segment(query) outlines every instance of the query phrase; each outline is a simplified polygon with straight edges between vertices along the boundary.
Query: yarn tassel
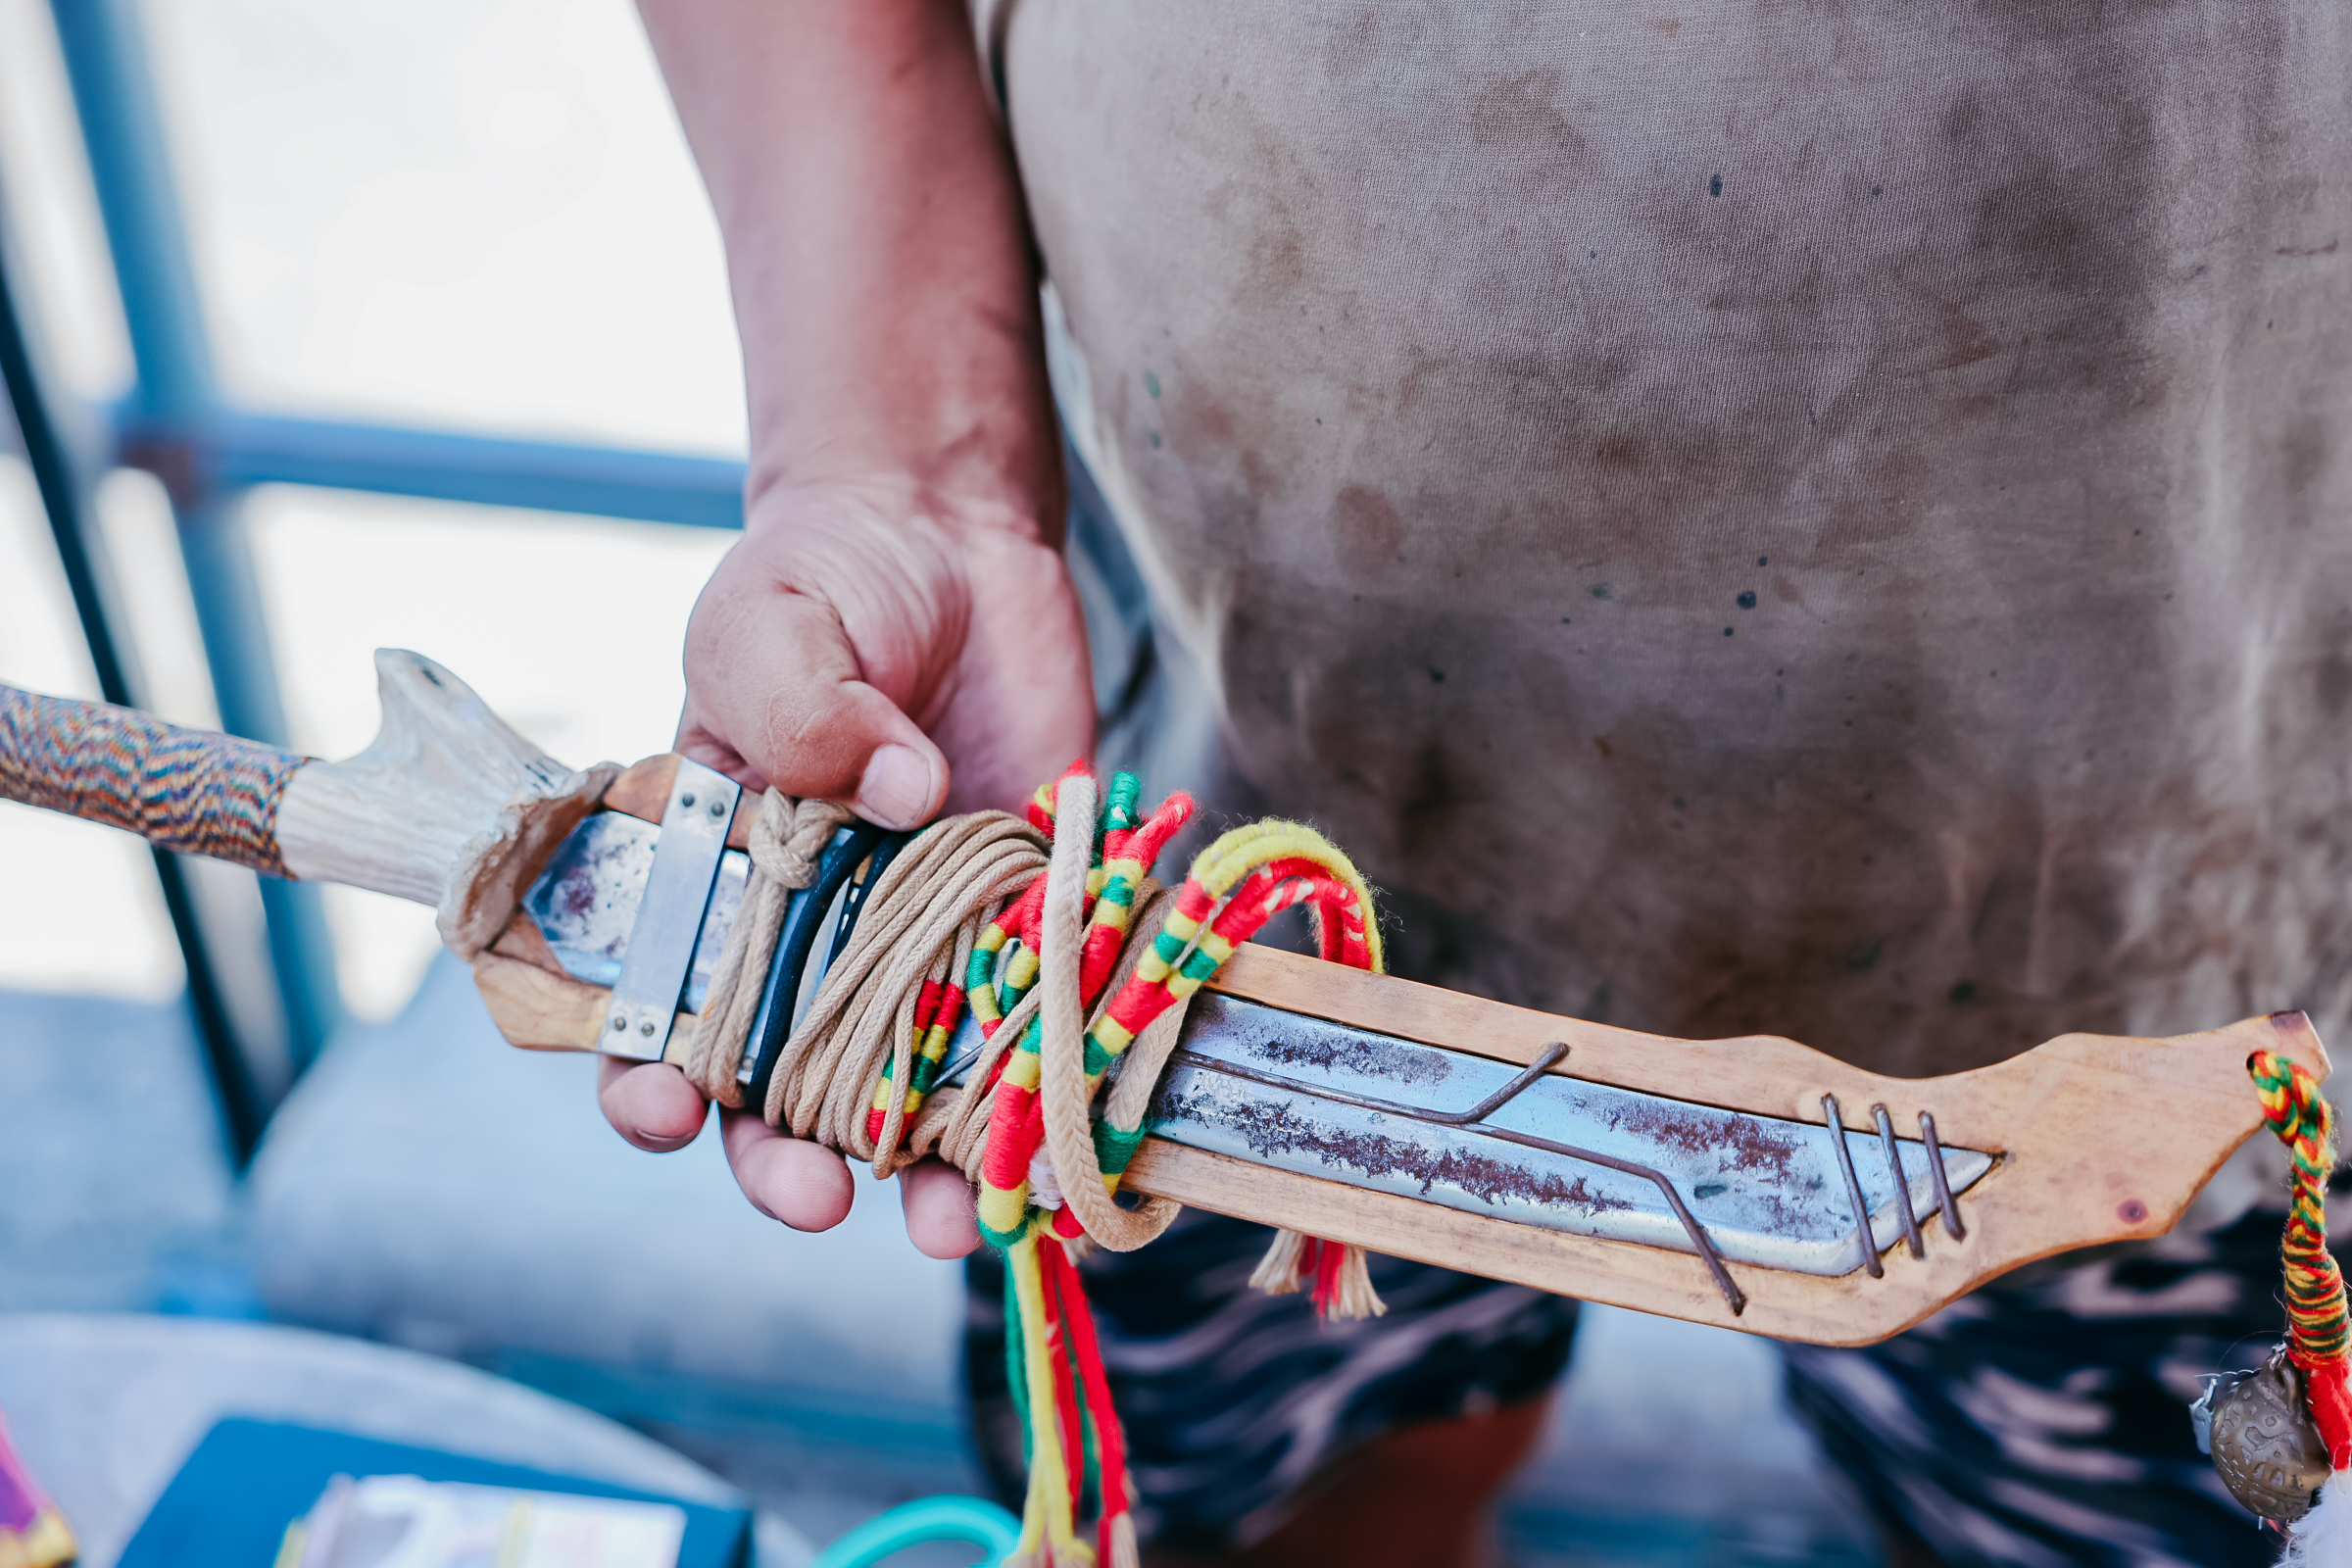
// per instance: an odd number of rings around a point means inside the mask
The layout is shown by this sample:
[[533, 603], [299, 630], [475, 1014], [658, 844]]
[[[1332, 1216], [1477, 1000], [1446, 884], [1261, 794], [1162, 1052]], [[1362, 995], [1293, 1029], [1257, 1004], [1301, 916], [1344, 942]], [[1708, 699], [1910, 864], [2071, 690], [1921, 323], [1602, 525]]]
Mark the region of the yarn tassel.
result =
[[2348, 1374], [2352, 1374], [2352, 1361], [2341, 1355], [2306, 1368], [2306, 1398], [2329, 1451], [2331, 1468], [2339, 1473], [2352, 1469], [2352, 1386], [2348, 1386]]
[[1038, 1236], [1026, 1234], [1005, 1251], [1020, 1320], [1006, 1327], [1021, 1336], [1030, 1475], [1021, 1535], [1006, 1562], [1046, 1568], [1093, 1562], [1093, 1554], [1075, 1536], [1069, 1459], [1061, 1435], [1063, 1404], [1055, 1369], [1060, 1356], [1052, 1335], [1044, 1286]]
[[2352, 1470], [2338, 1468], [2322, 1487], [2316, 1507], [2288, 1528], [2288, 1544], [2279, 1561], [2294, 1568], [2339, 1568], [2352, 1562]]
[[1320, 1244], [1330, 1266], [1327, 1274], [1319, 1269], [1315, 1300], [1318, 1312], [1324, 1319], [1358, 1319], [1384, 1316], [1387, 1308], [1370, 1280], [1367, 1256], [1363, 1248], [1325, 1241]]
[[2305, 1374], [2305, 1401], [2328, 1453], [2331, 1471], [2312, 1511], [2288, 1526], [2288, 1544], [2280, 1561], [2301, 1568], [2352, 1568], [2352, 1322], [2341, 1273], [2327, 1244], [2324, 1196], [2337, 1157], [2331, 1110], [2311, 1073], [2276, 1053], [2256, 1052], [2247, 1059], [2270, 1128], [2288, 1150], [2291, 1173], [2290, 1206], [2280, 1248], [2289, 1322], [2287, 1358]]
[[1140, 1568], [1140, 1550], [1132, 1514], [1123, 1511], [1105, 1523], [1105, 1555], [1111, 1568]]
[[1067, 1348], [1094, 1444], [1091, 1456], [1100, 1513], [1099, 1538], [1103, 1559], [1117, 1568], [1123, 1550], [1129, 1568], [1139, 1560], [1131, 1510], [1134, 1494], [1126, 1464], [1123, 1433], [1113, 1407], [1095, 1328], [1074, 1259], [1046, 1246], [1041, 1252], [1047, 1278], [1063, 1312]]
[[[1076, 1539], [1076, 1522], [1085, 1512], [1087, 1472], [1091, 1460], [1084, 1414], [1078, 1397], [1076, 1369], [1072, 1363], [1070, 1339], [1057, 1282], [1051, 1266], [1041, 1267], [1049, 1325], [1049, 1339], [1054, 1349], [1054, 1376], [1057, 1429], [1065, 1461], [1065, 1490], [1072, 1540]], [[1050, 1265], [1052, 1245], [1041, 1241], [1039, 1255], [1041, 1265]]]
[[1251, 1287], [1273, 1296], [1310, 1291], [1318, 1316], [1327, 1320], [1378, 1317], [1388, 1310], [1370, 1280], [1367, 1255], [1361, 1247], [1333, 1242], [1281, 1229], [1249, 1281]]
[[1300, 1290], [1299, 1263], [1307, 1238], [1290, 1229], [1278, 1229], [1266, 1252], [1249, 1280], [1251, 1288], [1269, 1295], [1293, 1294]]

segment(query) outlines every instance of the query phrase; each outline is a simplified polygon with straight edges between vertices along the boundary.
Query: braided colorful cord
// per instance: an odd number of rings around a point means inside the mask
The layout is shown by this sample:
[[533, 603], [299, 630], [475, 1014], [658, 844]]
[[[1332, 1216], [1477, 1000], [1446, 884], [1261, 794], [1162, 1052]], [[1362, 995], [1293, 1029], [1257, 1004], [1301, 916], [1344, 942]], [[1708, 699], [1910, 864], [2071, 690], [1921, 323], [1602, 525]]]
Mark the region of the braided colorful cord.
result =
[[[1135, 1563], [1134, 1494], [1079, 1273], [1062, 1245], [1087, 1234], [1073, 1209], [1034, 1190], [1046, 1147], [1041, 1096], [1043, 1019], [1033, 1017], [1017, 1045], [998, 1060], [980, 1175], [977, 1213], [983, 1238], [1006, 1256], [1009, 1382], [1024, 1424], [1031, 1475], [1022, 1538], [1009, 1563], [1061, 1564], [1094, 1560], [1075, 1524], [1090, 1513], [1100, 1520], [1100, 1549], [1115, 1566]], [[1301, 903], [1311, 907], [1323, 957], [1376, 971], [1383, 965], [1370, 890], [1346, 856], [1306, 826], [1263, 821], [1223, 836], [1196, 859], [1167, 919], [1128, 981], [1100, 1012], [1084, 1040], [1084, 1071], [1090, 1096], [1152, 1021], [1199, 989], [1270, 916]], [[901, 1090], [885, 1062], [868, 1110], [868, 1127], [878, 1138], [895, 1093], [910, 1118], [932, 1090], [965, 1007], [990, 1039], [1039, 981], [1047, 879], [1041, 874], [974, 941], [960, 986], [945, 980], [927, 982], [917, 997], [910, 1080]], [[1080, 966], [1081, 999], [1092, 1008], [1119, 962], [1140, 892], [1164, 845], [1194, 814], [1194, 803], [1179, 792], [1140, 820], [1141, 781], [1115, 773], [1094, 823]], [[1144, 1135], [1144, 1125], [1117, 1126], [1097, 1119], [1093, 1142], [1106, 1191], [1114, 1193]], [[1050, 838], [1061, 829], [1057, 808], [1063, 784], [1093, 771], [1079, 762], [1031, 802], [1029, 819]], [[1310, 1273], [1325, 1288], [1343, 1249], [1311, 1240]]]
[[2312, 1073], [2279, 1054], [2254, 1052], [2247, 1064], [2261, 1100], [2267, 1124], [2288, 1151], [2291, 1168], [2290, 1209], [2280, 1245], [2289, 1326], [2288, 1357], [2306, 1376], [2307, 1397], [2335, 1470], [2352, 1469], [2352, 1391], [2346, 1384], [2352, 1369], [2352, 1317], [2348, 1317], [2344, 1281], [2327, 1244], [2325, 1198], [2336, 1155], [2330, 1107]]
[[288, 778], [304, 760], [250, 741], [212, 732], [180, 729], [139, 711], [101, 704], [45, 697], [0, 685], [0, 796], [125, 828], [176, 852], [226, 859], [274, 876], [287, 876], [275, 838], [275, 815]]

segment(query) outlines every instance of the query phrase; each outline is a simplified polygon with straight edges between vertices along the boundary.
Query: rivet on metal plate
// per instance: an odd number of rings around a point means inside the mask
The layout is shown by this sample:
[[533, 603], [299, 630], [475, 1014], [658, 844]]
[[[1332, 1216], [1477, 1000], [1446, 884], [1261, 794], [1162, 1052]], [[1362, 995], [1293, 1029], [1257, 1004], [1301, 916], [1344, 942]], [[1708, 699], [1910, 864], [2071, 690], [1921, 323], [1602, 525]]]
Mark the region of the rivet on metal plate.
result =
[[680, 759], [646, 880], [633, 916], [619, 973], [612, 988], [609, 1017], [624, 1021], [611, 1044], [611, 1053], [649, 1061], [662, 1057], [686, 989], [698, 942], [726, 853], [724, 822], [688, 809], [698, 798], [718, 803], [730, 810], [740, 791], [726, 776], [688, 759]]

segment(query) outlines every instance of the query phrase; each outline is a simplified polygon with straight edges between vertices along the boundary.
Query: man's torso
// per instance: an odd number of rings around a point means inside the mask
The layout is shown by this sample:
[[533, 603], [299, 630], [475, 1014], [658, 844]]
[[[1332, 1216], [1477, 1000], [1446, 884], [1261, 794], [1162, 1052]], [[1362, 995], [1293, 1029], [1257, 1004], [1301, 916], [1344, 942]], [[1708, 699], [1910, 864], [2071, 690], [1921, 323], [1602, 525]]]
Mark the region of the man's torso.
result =
[[2168, 1034], [2288, 1004], [2343, 1010], [2352, 673], [2352, 22], [2335, 0], [1651, 5], [1168, 7], [1018, 0], [999, 62], [1039, 238], [1093, 388], [1092, 449], [1172, 623], [1215, 674], [1231, 764], [1255, 802], [1310, 817], [1352, 851], [1401, 918], [1396, 948], [1424, 977], [1642, 1028], [1690, 1035], [1777, 1031], [1888, 1071], [1931, 1074], [1995, 1059], [2067, 1028]]

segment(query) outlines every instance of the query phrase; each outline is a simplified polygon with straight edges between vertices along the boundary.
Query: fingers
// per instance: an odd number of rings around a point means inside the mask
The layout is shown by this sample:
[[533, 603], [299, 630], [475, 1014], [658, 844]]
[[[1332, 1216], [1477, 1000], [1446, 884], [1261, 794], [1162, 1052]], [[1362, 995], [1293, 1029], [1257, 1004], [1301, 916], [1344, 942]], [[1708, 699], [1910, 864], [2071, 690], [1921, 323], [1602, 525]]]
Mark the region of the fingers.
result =
[[676, 1067], [662, 1063], [634, 1063], [609, 1056], [599, 1057], [598, 1102], [610, 1124], [636, 1148], [663, 1153], [683, 1147], [695, 1139], [707, 1116], [707, 1103]]
[[[779, 1133], [749, 1112], [721, 1110], [722, 1139], [729, 1163], [747, 1199], [764, 1214], [802, 1232], [828, 1230], [845, 1220], [854, 1202], [855, 1179], [842, 1158], [819, 1146]], [[676, 1068], [661, 1063], [631, 1063], [609, 1057], [600, 1060], [599, 1102], [611, 1124], [635, 1147], [653, 1152], [671, 1152], [693, 1141], [707, 1116], [708, 1106]], [[973, 1195], [963, 1175], [940, 1160], [926, 1159], [907, 1169], [900, 1178], [906, 1230], [915, 1248], [933, 1258], [950, 1259], [965, 1255], [978, 1245]]]
[[916, 1249], [932, 1258], [951, 1259], [966, 1255], [979, 1245], [974, 1193], [964, 1174], [939, 1159], [923, 1159], [900, 1173], [899, 1180], [907, 1236]]
[[[793, 795], [846, 801], [868, 820], [896, 830], [916, 827], [938, 812], [948, 792], [949, 766], [937, 744], [882, 690], [870, 682], [839, 611], [829, 600], [777, 581], [748, 555], [743, 564], [716, 573], [695, 611], [685, 658], [691, 697], [683, 738], [723, 744], [765, 780]], [[909, 624], [908, 636], [920, 636], [923, 628]]]
[[948, 808], [960, 811], [994, 807], [1018, 811], [1038, 785], [1056, 776], [1072, 758], [1092, 755], [1095, 697], [1086, 627], [1068, 572], [1055, 554], [1037, 545], [993, 533], [974, 536], [967, 552], [974, 603], [959, 664], [930, 731], [956, 765]]
[[721, 1113], [722, 1137], [729, 1163], [745, 1196], [760, 1211], [796, 1230], [827, 1231], [848, 1216], [854, 1200], [854, 1178], [842, 1158], [817, 1145], [789, 1137], [748, 1112], [726, 1110]]

